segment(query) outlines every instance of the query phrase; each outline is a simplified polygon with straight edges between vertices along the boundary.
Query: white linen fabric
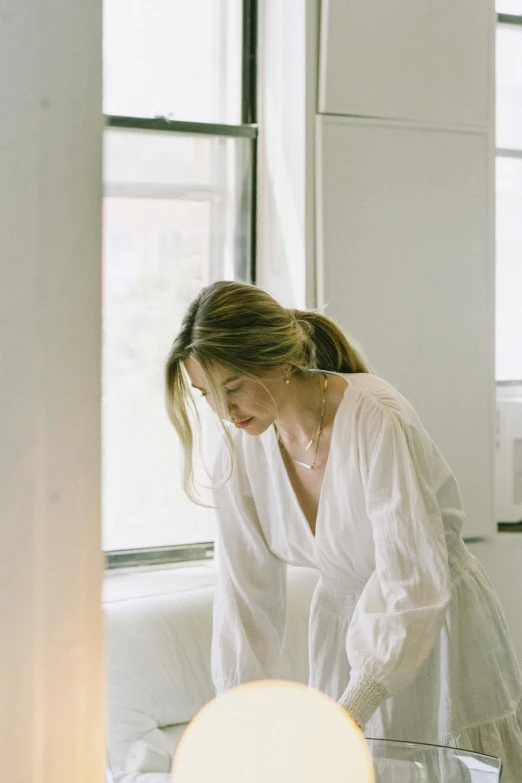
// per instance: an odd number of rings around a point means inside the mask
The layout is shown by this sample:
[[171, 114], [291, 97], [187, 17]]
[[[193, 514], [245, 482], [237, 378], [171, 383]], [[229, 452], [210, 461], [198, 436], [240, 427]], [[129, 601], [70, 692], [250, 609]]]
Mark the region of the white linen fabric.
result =
[[467, 549], [461, 536], [464, 513], [456, 479], [421, 423], [411, 404], [388, 383], [371, 374], [340, 374], [348, 384], [335, 417], [328, 460], [321, 493], [314, 537], [286, 473], [273, 427], [256, 438], [240, 431], [233, 434], [237, 455], [237, 467], [228, 482], [229, 464], [226, 449], [218, 461], [216, 475], [218, 585], [215, 598], [211, 672], [218, 693], [248, 680], [278, 677], [286, 623], [285, 564], [317, 568], [321, 576], [312, 601], [309, 633], [310, 685], [338, 700], [372, 737], [442, 744], [499, 756], [505, 764], [503, 782], [514, 783], [522, 774], [522, 677], [498, 599], [483, 569]]

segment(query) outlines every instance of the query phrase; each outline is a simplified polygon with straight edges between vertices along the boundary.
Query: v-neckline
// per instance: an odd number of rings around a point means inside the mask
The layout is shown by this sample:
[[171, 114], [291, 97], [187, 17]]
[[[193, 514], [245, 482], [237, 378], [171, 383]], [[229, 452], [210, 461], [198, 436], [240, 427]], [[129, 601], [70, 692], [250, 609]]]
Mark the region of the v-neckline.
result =
[[278, 438], [273, 425], [270, 427], [272, 442], [281, 471], [283, 472], [295, 505], [302, 522], [313, 542], [317, 539], [321, 511], [323, 504], [324, 487], [329, 471], [331, 460], [330, 458], [336, 430], [336, 425], [339, 411], [346, 399], [347, 391], [350, 387], [350, 383], [346, 378], [344, 374], [330, 371], [317, 371], [332, 375], [336, 375], [343, 378], [346, 382], [346, 386], [333, 419], [330, 446], [325, 466], [323, 478], [318, 500], [317, 511], [315, 522], [315, 532], [313, 532], [309, 522], [298, 498], [282, 456], [278, 443]]

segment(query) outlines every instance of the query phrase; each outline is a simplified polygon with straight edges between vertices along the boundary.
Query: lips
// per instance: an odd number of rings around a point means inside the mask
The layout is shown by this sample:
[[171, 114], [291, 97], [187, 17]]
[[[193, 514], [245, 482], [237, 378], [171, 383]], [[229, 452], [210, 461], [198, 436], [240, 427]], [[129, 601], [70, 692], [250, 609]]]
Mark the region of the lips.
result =
[[252, 420], [253, 417], [249, 417], [251, 418], [241, 421], [237, 422], [233, 422], [236, 427], [236, 428], [240, 429], [244, 428], [248, 426]]

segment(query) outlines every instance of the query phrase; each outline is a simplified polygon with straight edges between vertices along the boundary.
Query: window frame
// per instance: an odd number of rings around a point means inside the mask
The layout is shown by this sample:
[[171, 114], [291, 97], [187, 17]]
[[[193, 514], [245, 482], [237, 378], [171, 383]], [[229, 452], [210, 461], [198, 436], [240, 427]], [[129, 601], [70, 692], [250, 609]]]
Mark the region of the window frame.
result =
[[[522, 26], [522, 14], [518, 15], [501, 13], [496, 13], [497, 25]], [[522, 149], [508, 148], [501, 148], [495, 145], [495, 160], [502, 157], [507, 158], [511, 158], [522, 159]], [[496, 388], [513, 387], [518, 387], [522, 385], [522, 379], [518, 380], [504, 380], [504, 381], [495, 379]]]
[[[146, 131], [196, 135], [208, 135], [229, 138], [243, 138], [251, 140], [251, 169], [250, 262], [249, 278], [252, 283], [256, 283], [257, 169], [258, 150], [257, 99], [257, 75], [258, 7], [257, 0], [242, 0], [241, 95], [241, 123], [237, 125], [172, 120], [167, 117], [146, 118], [115, 115], [104, 115], [106, 127], [132, 129]], [[105, 550], [106, 569], [110, 571], [124, 568], [147, 567], [212, 559], [214, 555], [214, 542], [198, 542], [193, 544], [113, 550]]]
[[[497, 25], [522, 26], [522, 14], [518, 15], [499, 13], [497, 13]], [[501, 148], [496, 146], [496, 157], [522, 158], [522, 149], [506, 148]]]

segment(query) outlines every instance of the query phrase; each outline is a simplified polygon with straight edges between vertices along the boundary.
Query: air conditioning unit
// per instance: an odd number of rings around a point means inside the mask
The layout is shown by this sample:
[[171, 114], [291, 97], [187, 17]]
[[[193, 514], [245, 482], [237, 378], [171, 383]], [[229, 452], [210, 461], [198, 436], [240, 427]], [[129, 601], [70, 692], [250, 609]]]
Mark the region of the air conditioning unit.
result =
[[496, 451], [496, 516], [497, 522], [506, 523], [522, 523], [522, 384], [520, 385], [502, 385], [497, 388], [497, 418]]

